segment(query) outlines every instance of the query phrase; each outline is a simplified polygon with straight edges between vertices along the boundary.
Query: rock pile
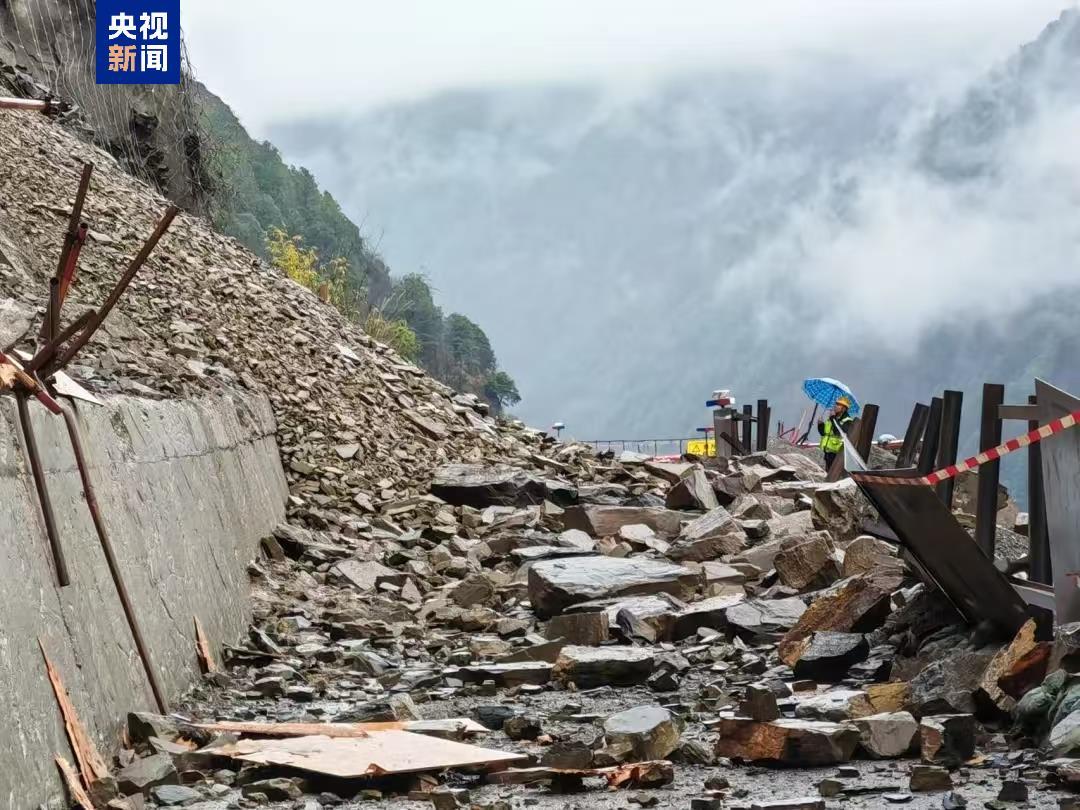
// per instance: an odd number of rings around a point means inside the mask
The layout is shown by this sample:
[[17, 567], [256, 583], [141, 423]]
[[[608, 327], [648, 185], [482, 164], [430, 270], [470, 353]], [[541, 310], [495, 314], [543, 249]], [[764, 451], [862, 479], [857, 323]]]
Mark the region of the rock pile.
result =
[[[662, 462], [631, 454], [617, 458], [491, 418], [474, 398], [459, 396], [366, 337], [327, 306], [194, 218], [182, 216], [74, 372], [93, 391], [192, 397], [210, 389], [268, 394], [278, 419], [278, 440], [290, 483], [290, 522], [277, 528], [250, 569], [256, 612], [249, 635], [185, 702], [180, 718], [132, 716], [125, 748], [97, 798], [118, 810], [143, 806], [248, 807], [278, 801], [313, 810], [350, 800], [409, 795], [443, 807], [508, 807], [527, 784], [544, 783], [556, 794], [593, 785], [641, 789], [662, 787], [693, 807], [823, 807], [805, 783], [777, 780], [752, 766], [836, 767], [815, 789], [825, 798], [905, 801], [912, 791], [947, 790], [946, 806], [963, 806], [964, 794], [1003, 802], [1032, 788], [1046, 791], [1035, 756], [1001, 736], [1014, 709], [1032, 739], [1046, 733], [1062, 756], [1080, 745], [1080, 692], [1051, 660], [1070, 665], [1072, 646], [1041, 647], [1032, 630], [1014, 640], [993, 640], [963, 627], [941, 595], [914, 579], [894, 547], [859, 532], [869, 509], [851, 483], [825, 484], [823, 471], [800, 454], [759, 453], [722, 463]], [[69, 312], [100, 299], [165, 202], [123, 174], [103, 155], [39, 119], [0, 113], [0, 309], [13, 339], [34, 333], [80, 157], [98, 164], [85, 211], [92, 231]], [[522, 756], [508, 769], [438, 785], [435, 753], [411, 735], [407, 777], [376, 760], [362, 778], [343, 778], [317, 757], [339, 736], [392, 730], [455, 743], [484, 734], [484, 747]], [[308, 748], [305, 764], [257, 756], [277, 734]], [[1051, 768], [1059, 784], [1080, 783], [1080, 764], [1063, 758]], [[244, 723], [295, 724], [259, 735]], [[652, 792], [630, 795], [643, 807], [654, 803]]]

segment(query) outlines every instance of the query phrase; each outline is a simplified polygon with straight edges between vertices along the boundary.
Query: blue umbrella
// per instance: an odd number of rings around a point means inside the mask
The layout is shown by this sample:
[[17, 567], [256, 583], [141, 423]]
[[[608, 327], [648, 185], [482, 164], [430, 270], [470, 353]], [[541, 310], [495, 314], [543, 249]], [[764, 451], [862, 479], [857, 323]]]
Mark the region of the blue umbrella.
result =
[[848, 386], [837, 380], [830, 378], [812, 378], [804, 381], [803, 390], [811, 400], [827, 409], [834, 407], [837, 399], [842, 396], [847, 397], [850, 401], [849, 414], [853, 417], [858, 416], [860, 409], [858, 402]]

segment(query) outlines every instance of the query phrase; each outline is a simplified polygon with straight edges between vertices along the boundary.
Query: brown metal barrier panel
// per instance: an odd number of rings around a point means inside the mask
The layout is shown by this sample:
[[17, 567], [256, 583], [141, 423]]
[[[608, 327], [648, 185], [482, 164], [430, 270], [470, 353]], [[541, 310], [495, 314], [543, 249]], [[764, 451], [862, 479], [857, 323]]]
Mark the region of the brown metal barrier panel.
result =
[[902, 543], [911, 553], [926, 577], [940, 588], [967, 621], [973, 624], [988, 620], [1006, 637], [1012, 638], [1030, 616], [1024, 602], [946, 507], [934, 488], [929, 486], [876, 483], [874, 477], [919, 477], [917, 470], [862, 471], [853, 476], [858, 485]]

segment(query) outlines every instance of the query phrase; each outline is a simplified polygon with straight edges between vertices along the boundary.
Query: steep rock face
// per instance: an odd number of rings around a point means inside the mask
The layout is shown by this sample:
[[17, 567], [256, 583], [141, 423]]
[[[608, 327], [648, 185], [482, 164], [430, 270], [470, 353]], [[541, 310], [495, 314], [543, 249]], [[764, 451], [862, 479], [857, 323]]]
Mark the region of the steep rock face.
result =
[[208, 179], [205, 173], [191, 79], [185, 77], [179, 86], [98, 86], [95, 81], [94, 48], [95, 33], [92, 4], [77, 0], [24, 0], [0, 4], [0, 95], [40, 98], [50, 95], [77, 106], [78, 110], [69, 120], [71, 127], [115, 155], [129, 171], [150, 182], [187, 210], [204, 211], [207, 204]]

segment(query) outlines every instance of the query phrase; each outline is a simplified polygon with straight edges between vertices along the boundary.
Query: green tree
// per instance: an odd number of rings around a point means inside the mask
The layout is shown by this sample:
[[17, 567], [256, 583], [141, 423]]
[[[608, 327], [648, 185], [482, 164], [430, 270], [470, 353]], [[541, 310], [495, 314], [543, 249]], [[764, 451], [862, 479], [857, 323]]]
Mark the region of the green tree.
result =
[[450, 359], [466, 378], [485, 378], [491, 372], [496, 370], [496, 359], [487, 336], [479, 326], [465, 316], [455, 313], [447, 317], [445, 326], [446, 346]]
[[209, 209], [215, 226], [285, 272], [291, 278], [333, 303], [345, 316], [361, 325], [369, 335], [424, 367], [432, 375], [457, 389], [486, 397], [495, 411], [520, 400], [512, 379], [499, 370], [489, 339], [478, 325], [460, 313], [445, 317], [426, 278], [414, 272], [392, 281], [388, 266], [361, 236], [358, 227], [345, 216], [334, 197], [320, 188], [309, 170], [288, 166], [272, 143], [252, 140], [229, 106], [196, 82], [193, 95], [199, 108], [203, 151], [214, 180]]
[[484, 386], [484, 396], [495, 408], [496, 402], [499, 406], [496, 410], [512, 407], [522, 400], [515, 382], [505, 371], [500, 370], [489, 376]]

